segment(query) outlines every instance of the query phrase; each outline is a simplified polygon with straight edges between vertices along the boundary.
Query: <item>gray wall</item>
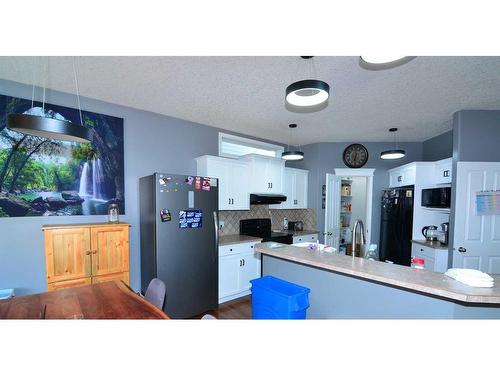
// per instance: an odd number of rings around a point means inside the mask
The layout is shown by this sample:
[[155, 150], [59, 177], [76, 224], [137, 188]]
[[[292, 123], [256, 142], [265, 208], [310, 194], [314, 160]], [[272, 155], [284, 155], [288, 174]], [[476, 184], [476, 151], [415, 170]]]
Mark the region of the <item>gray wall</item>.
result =
[[[334, 173], [334, 168], [347, 168], [342, 161], [342, 156], [344, 149], [351, 143], [319, 143], [305, 146], [302, 148], [305, 154], [305, 159], [299, 162], [289, 163], [286, 166], [301, 168], [310, 170], [309, 176], [308, 197], [308, 206], [317, 210], [317, 221], [320, 234], [324, 229], [324, 218], [325, 210], [321, 208], [321, 193], [322, 185], [326, 183], [326, 173]], [[381, 152], [394, 147], [394, 144], [390, 142], [367, 142], [362, 144], [367, 148], [369, 155], [369, 159], [364, 168], [375, 168], [373, 183], [371, 241], [378, 244], [380, 229], [380, 203], [381, 191], [388, 186], [389, 179], [388, 170], [395, 167], [414, 161], [422, 161], [422, 143], [418, 142], [414, 142], [400, 143], [400, 147], [406, 151], [406, 157], [398, 160], [383, 160], [379, 157]]]
[[[219, 129], [135, 109], [86, 98], [82, 98], [82, 107], [86, 110], [124, 118], [124, 148], [126, 213], [120, 219], [131, 224], [130, 248], [130, 267], [131, 287], [138, 291], [140, 287], [140, 252], [138, 182], [138, 178], [157, 171], [178, 174], [196, 174], [195, 157], [207, 154], [218, 155], [218, 135]], [[14, 287], [17, 294], [25, 294], [46, 291], [43, 239], [41, 228], [43, 224], [79, 223], [105, 221], [105, 216], [69, 216], [67, 217], [46, 217], [0, 218], [0, 289]], [[0, 80], [0, 94], [27, 98], [31, 98], [31, 86], [24, 85], [9, 81]], [[76, 107], [76, 100], [75, 96], [57, 92], [47, 91], [47, 102], [70, 107]]]
[[447, 132], [423, 142], [423, 161], [435, 161], [452, 157], [453, 149], [453, 131], [449, 131]]
[[453, 116], [453, 147], [454, 161], [489, 161], [496, 162], [500, 161], [500, 111], [496, 110], [464, 110], [455, 113]]

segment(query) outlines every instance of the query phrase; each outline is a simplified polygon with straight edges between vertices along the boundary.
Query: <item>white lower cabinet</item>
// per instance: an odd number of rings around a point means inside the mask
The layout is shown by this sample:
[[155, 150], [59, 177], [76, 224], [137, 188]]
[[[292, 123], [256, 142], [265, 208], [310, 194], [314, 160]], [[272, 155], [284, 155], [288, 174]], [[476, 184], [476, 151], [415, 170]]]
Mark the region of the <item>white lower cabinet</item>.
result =
[[219, 246], [219, 303], [221, 303], [250, 294], [251, 285], [250, 280], [261, 277], [261, 258], [259, 253], [255, 253], [254, 247], [257, 242], [253, 243], [247, 243]]
[[317, 234], [309, 234], [311, 235], [293, 236], [293, 243], [310, 242], [316, 242], [317, 240]]
[[443, 273], [447, 271], [448, 267], [448, 250], [442, 249], [436, 249], [416, 243], [413, 243], [411, 256], [420, 258], [424, 260], [424, 268], [431, 271], [435, 272], [439, 272]]

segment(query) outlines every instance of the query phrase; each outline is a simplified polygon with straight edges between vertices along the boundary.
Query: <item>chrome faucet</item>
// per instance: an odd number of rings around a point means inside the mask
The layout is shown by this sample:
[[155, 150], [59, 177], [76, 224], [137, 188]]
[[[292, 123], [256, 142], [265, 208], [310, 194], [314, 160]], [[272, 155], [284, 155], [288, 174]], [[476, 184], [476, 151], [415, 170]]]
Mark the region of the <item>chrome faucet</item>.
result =
[[361, 234], [361, 238], [360, 245], [364, 245], [366, 240], [365, 241], [365, 236], [364, 225], [362, 220], [356, 220], [353, 227], [352, 238], [352, 256], [355, 257], [356, 251], [355, 253], [357, 238], [356, 233], [359, 226]]

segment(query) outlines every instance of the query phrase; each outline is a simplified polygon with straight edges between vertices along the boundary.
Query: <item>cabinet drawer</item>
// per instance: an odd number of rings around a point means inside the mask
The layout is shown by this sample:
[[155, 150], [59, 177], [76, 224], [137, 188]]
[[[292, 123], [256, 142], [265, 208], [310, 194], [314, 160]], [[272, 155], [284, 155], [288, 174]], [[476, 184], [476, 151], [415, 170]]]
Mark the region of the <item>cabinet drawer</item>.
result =
[[224, 256], [238, 254], [242, 254], [252, 252], [254, 251], [254, 247], [257, 242], [248, 242], [250, 243], [245, 243], [235, 244], [229, 245], [219, 246], [219, 257]]
[[294, 236], [293, 239], [293, 243], [308, 242], [316, 242], [317, 240], [317, 234], [309, 234], [311, 235]]
[[425, 246], [419, 244], [413, 243], [412, 246], [412, 256], [415, 257], [425, 257], [434, 259], [435, 257], [435, 249]]

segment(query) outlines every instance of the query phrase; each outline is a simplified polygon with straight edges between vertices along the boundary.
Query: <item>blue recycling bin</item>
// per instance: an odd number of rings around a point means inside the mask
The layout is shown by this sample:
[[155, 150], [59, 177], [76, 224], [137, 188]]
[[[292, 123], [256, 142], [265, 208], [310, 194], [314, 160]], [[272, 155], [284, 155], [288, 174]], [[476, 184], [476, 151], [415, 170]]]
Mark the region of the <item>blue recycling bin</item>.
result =
[[278, 278], [271, 276], [264, 276], [262, 278], [251, 280], [252, 302], [252, 319], [306, 319], [306, 311], [309, 306], [309, 301], [308, 297], [310, 289]]

